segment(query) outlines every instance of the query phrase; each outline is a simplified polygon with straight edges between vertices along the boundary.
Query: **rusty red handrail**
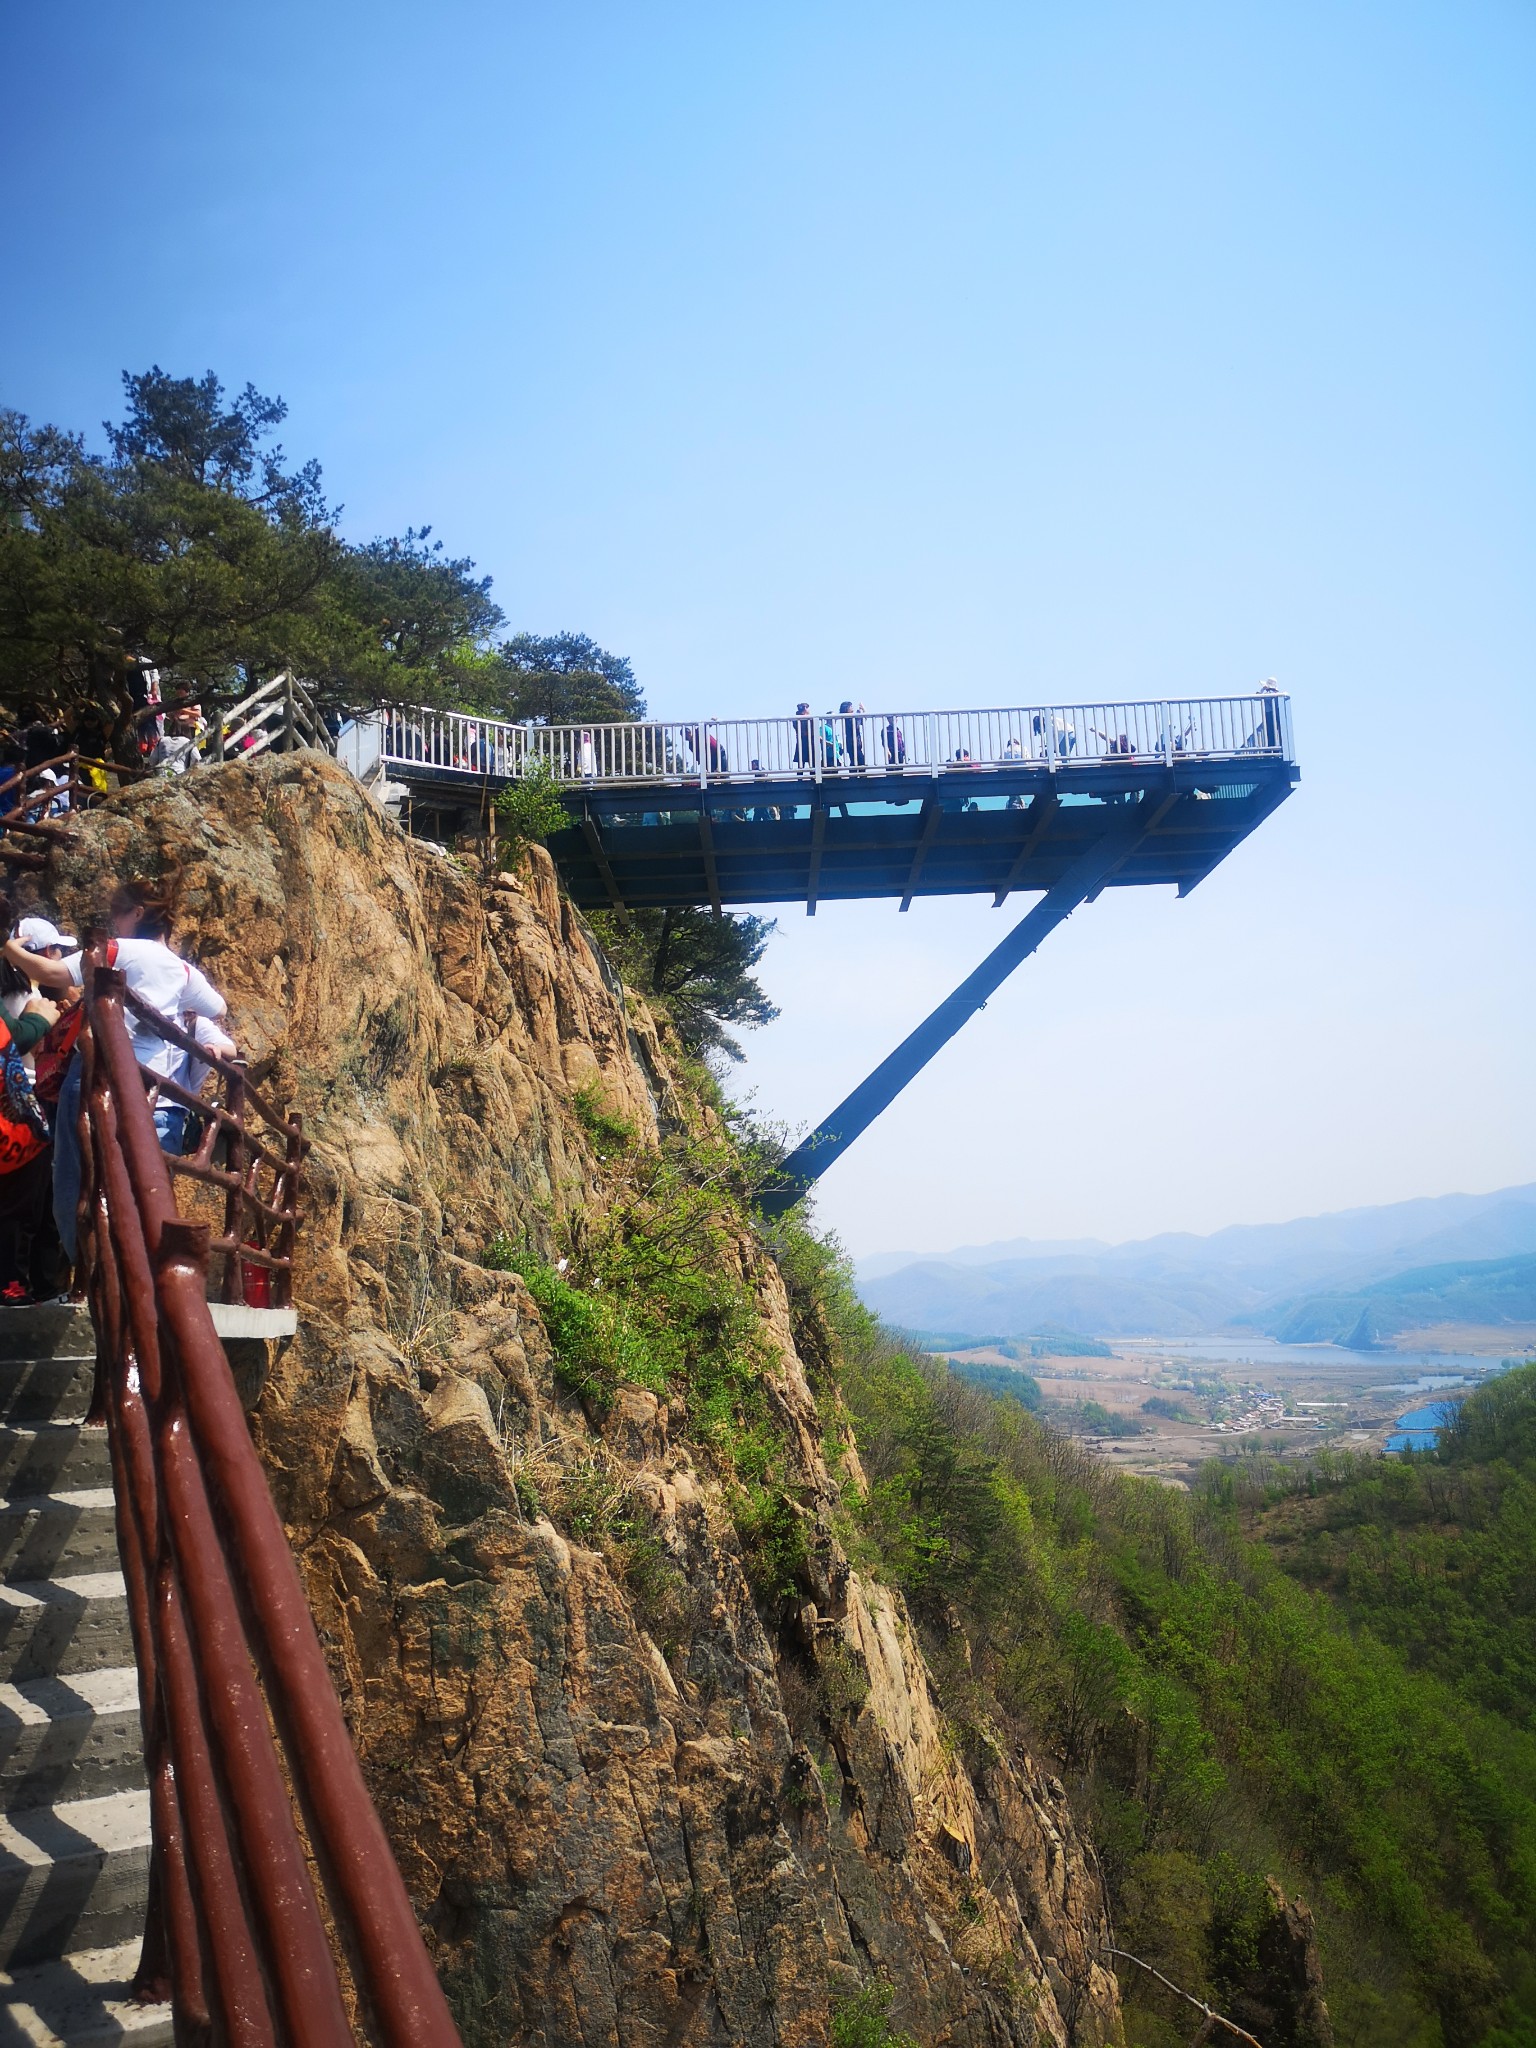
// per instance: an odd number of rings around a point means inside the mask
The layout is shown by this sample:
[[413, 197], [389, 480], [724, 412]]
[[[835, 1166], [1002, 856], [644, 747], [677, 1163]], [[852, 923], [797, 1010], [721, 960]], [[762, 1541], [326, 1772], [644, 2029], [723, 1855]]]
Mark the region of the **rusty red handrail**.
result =
[[270, 1275], [271, 1299], [251, 1304], [287, 1308], [291, 1303], [293, 1241], [297, 1225], [300, 1172], [309, 1147], [298, 1116], [275, 1107], [250, 1083], [243, 1060], [219, 1056], [125, 986], [122, 1000], [144, 1024], [211, 1070], [224, 1095], [210, 1101], [177, 1082], [140, 1066], [152, 1103], [163, 1100], [182, 1106], [205, 1123], [196, 1150], [185, 1156], [167, 1155], [171, 1173], [221, 1190], [225, 1198], [222, 1235], [210, 1239], [210, 1249], [225, 1259], [219, 1298], [226, 1303], [250, 1302], [246, 1268]]
[[81, 1259], [98, 1339], [98, 1395], [108, 1426], [122, 1559], [137, 1660], [152, 1812], [151, 1904], [137, 1987], [144, 1996], [171, 1996], [178, 2042], [252, 2048], [350, 2048], [364, 2038], [391, 2048], [459, 2048], [459, 2040], [346, 1727], [283, 1526], [274, 1506], [206, 1299], [209, 1227], [181, 1219], [128, 1031], [124, 977], [92, 958], [87, 964], [83, 1035]]
[[[18, 769], [0, 781], [0, 860], [11, 866], [38, 870], [46, 864], [45, 852], [2, 844], [11, 835], [58, 844], [68, 844], [72, 837], [68, 826], [51, 818], [52, 807], [62, 799], [65, 806], [59, 817], [86, 806], [106, 793], [81, 776], [81, 769], [96, 768], [116, 777], [118, 785], [143, 779], [143, 772], [72, 748], [48, 759]], [[67, 767], [69, 772], [64, 780], [42, 782], [43, 773]], [[44, 805], [50, 816], [34, 815]]]

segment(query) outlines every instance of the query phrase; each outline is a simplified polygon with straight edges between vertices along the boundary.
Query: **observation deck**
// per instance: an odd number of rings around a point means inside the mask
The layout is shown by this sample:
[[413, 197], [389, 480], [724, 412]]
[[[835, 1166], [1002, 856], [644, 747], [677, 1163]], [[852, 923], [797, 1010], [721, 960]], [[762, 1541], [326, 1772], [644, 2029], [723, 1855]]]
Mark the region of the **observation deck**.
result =
[[989, 893], [1000, 907], [1013, 893], [1050, 891], [1111, 838], [1118, 854], [1096, 887], [1173, 885], [1185, 896], [1285, 798], [1298, 780], [1288, 696], [1263, 691], [1253, 696], [972, 710], [808, 714], [780, 719], [539, 726], [412, 708], [390, 708], [343, 730], [337, 754], [357, 774], [403, 785], [415, 830], [441, 839], [488, 822], [495, 794], [543, 762], [558, 783], [572, 822], [547, 842], [573, 899], [584, 908], [754, 905], [890, 898], [904, 911], [918, 898]]

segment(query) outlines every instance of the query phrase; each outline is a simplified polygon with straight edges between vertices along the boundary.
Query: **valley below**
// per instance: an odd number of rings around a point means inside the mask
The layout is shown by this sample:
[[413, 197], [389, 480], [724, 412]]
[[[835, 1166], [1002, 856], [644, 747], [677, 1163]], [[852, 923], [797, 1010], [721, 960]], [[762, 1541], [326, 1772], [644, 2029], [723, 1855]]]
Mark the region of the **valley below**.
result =
[[1298, 1345], [1240, 1336], [1106, 1340], [1110, 1356], [1040, 1354], [1019, 1362], [997, 1343], [938, 1350], [961, 1375], [984, 1367], [988, 1392], [1007, 1392], [1006, 1372], [1020, 1373], [1020, 1395], [1033, 1404], [1033, 1381], [1045, 1416], [1118, 1469], [1188, 1488], [1206, 1460], [1239, 1455], [1306, 1461], [1325, 1449], [1366, 1455], [1398, 1447], [1403, 1417], [1460, 1398], [1506, 1366], [1536, 1352], [1536, 1325], [1509, 1327], [1446, 1326], [1406, 1342], [1361, 1354], [1332, 1344]]

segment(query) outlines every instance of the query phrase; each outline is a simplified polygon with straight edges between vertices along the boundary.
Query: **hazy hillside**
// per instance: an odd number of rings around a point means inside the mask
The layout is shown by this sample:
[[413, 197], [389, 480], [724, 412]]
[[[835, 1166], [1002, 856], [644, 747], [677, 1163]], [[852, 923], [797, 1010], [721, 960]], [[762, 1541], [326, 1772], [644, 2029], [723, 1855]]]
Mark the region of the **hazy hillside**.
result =
[[[858, 1269], [862, 1297], [884, 1318], [908, 1328], [943, 1329], [977, 1335], [1026, 1331], [1050, 1322], [1083, 1334], [1188, 1336], [1233, 1325], [1267, 1330], [1317, 1296], [1355, 1298], [1354, 1327], [1367, 1292], [1380, 1283], [1433, 1266], [1536, 1255], [1536, 1183], [1477, 1196], [1449, 1195], [1268, 1225], [1235, 1226], [1206, 1237], [1178, 1232], [1115, 1246], [1076, 1242], [1018, 1240], [907, 1261], [893, 1271], [888, 1259], [869, 1260]], [[1505, 1320], [1472, 1312], [1478, 1283], [1470, 1281], [1457, 1297], [1462, 1306], [1407, 1312], [1391, 1329], [1444, 1320]]]
[[1360, 1289], [1316, 1295], [1243, 1318], [1244, 1323], [1287, 1342], [1333, 1342], [1364, 1347], [1402, 1331], [1449, 1322], [1488, 1324], [1536, 1322], [1536, 1256], [1451, 1262], [1410, 1270]]

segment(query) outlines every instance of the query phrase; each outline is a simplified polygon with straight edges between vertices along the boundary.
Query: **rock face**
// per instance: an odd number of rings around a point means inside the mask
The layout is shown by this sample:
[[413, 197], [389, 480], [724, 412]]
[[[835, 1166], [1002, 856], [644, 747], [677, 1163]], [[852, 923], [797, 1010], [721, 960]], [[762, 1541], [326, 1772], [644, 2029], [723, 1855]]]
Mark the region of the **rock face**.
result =
[[1280, 1883], [1268, 1879], [1268, 1916], [1261, 1927], [1256, 1944], [1256, 1966], [1247, 1995], [1240, 2001], [1236, 2016], [1270, 2048], [1334, 2048], [1335, 2036], [1326, 2002], [1313, 1913], [1301, 1898], [1290, 1901]]
[[[831, 1529], [838, 1495], [777, 1268], [750, 1240], [739, 1251], [761, 1317], [772, 1403], [790, 1450], [798, 1506], [814, 1536], [795, 1600], [760, 1614], [721, 1487], [680, 1436], [673, 1408], [637, 1386], [591, 1417], [555, 1375], [547, 1332], [521, 1278], [480, 1263], [493, 1238], [547, 1247], [599, 1197], [598, 1167], [571, 1098], [588, 1083], [650, 1143], [675, 1112], [674, 1084], [653, 1023], [613, 985], [542, 856], [491, 880], [401, 835], [333, 764], [305, 753], [147, 786], [110, 800], [24, 894], [84, 918], [117, 875], [181, 866], [184, 944], [230, 999], [234, 1029], [258, 1076], [302, 1110], [313, 1145], [299, 1279], [300, 1335], [277, 1352], [251, 1418], [369, 1778], [469, 2047], [509, 2044], [811, 2048], [830, 2039], [835, 2006], [873, 1976], [893, 1989], [892, 2022], [927, 2044], [1102, 2044], [1120, 2039], [1116, 1986], [1094, 1957], [1108, 1930], [1096, 1867], [1059, 1783], [1022, 1755], [965, 1763], [947, 1733], [901, 1600], [851, 1569]], [[584, 1487], [643, 1511], [666, 1596], [619, 1567], [568, 1506]]]

